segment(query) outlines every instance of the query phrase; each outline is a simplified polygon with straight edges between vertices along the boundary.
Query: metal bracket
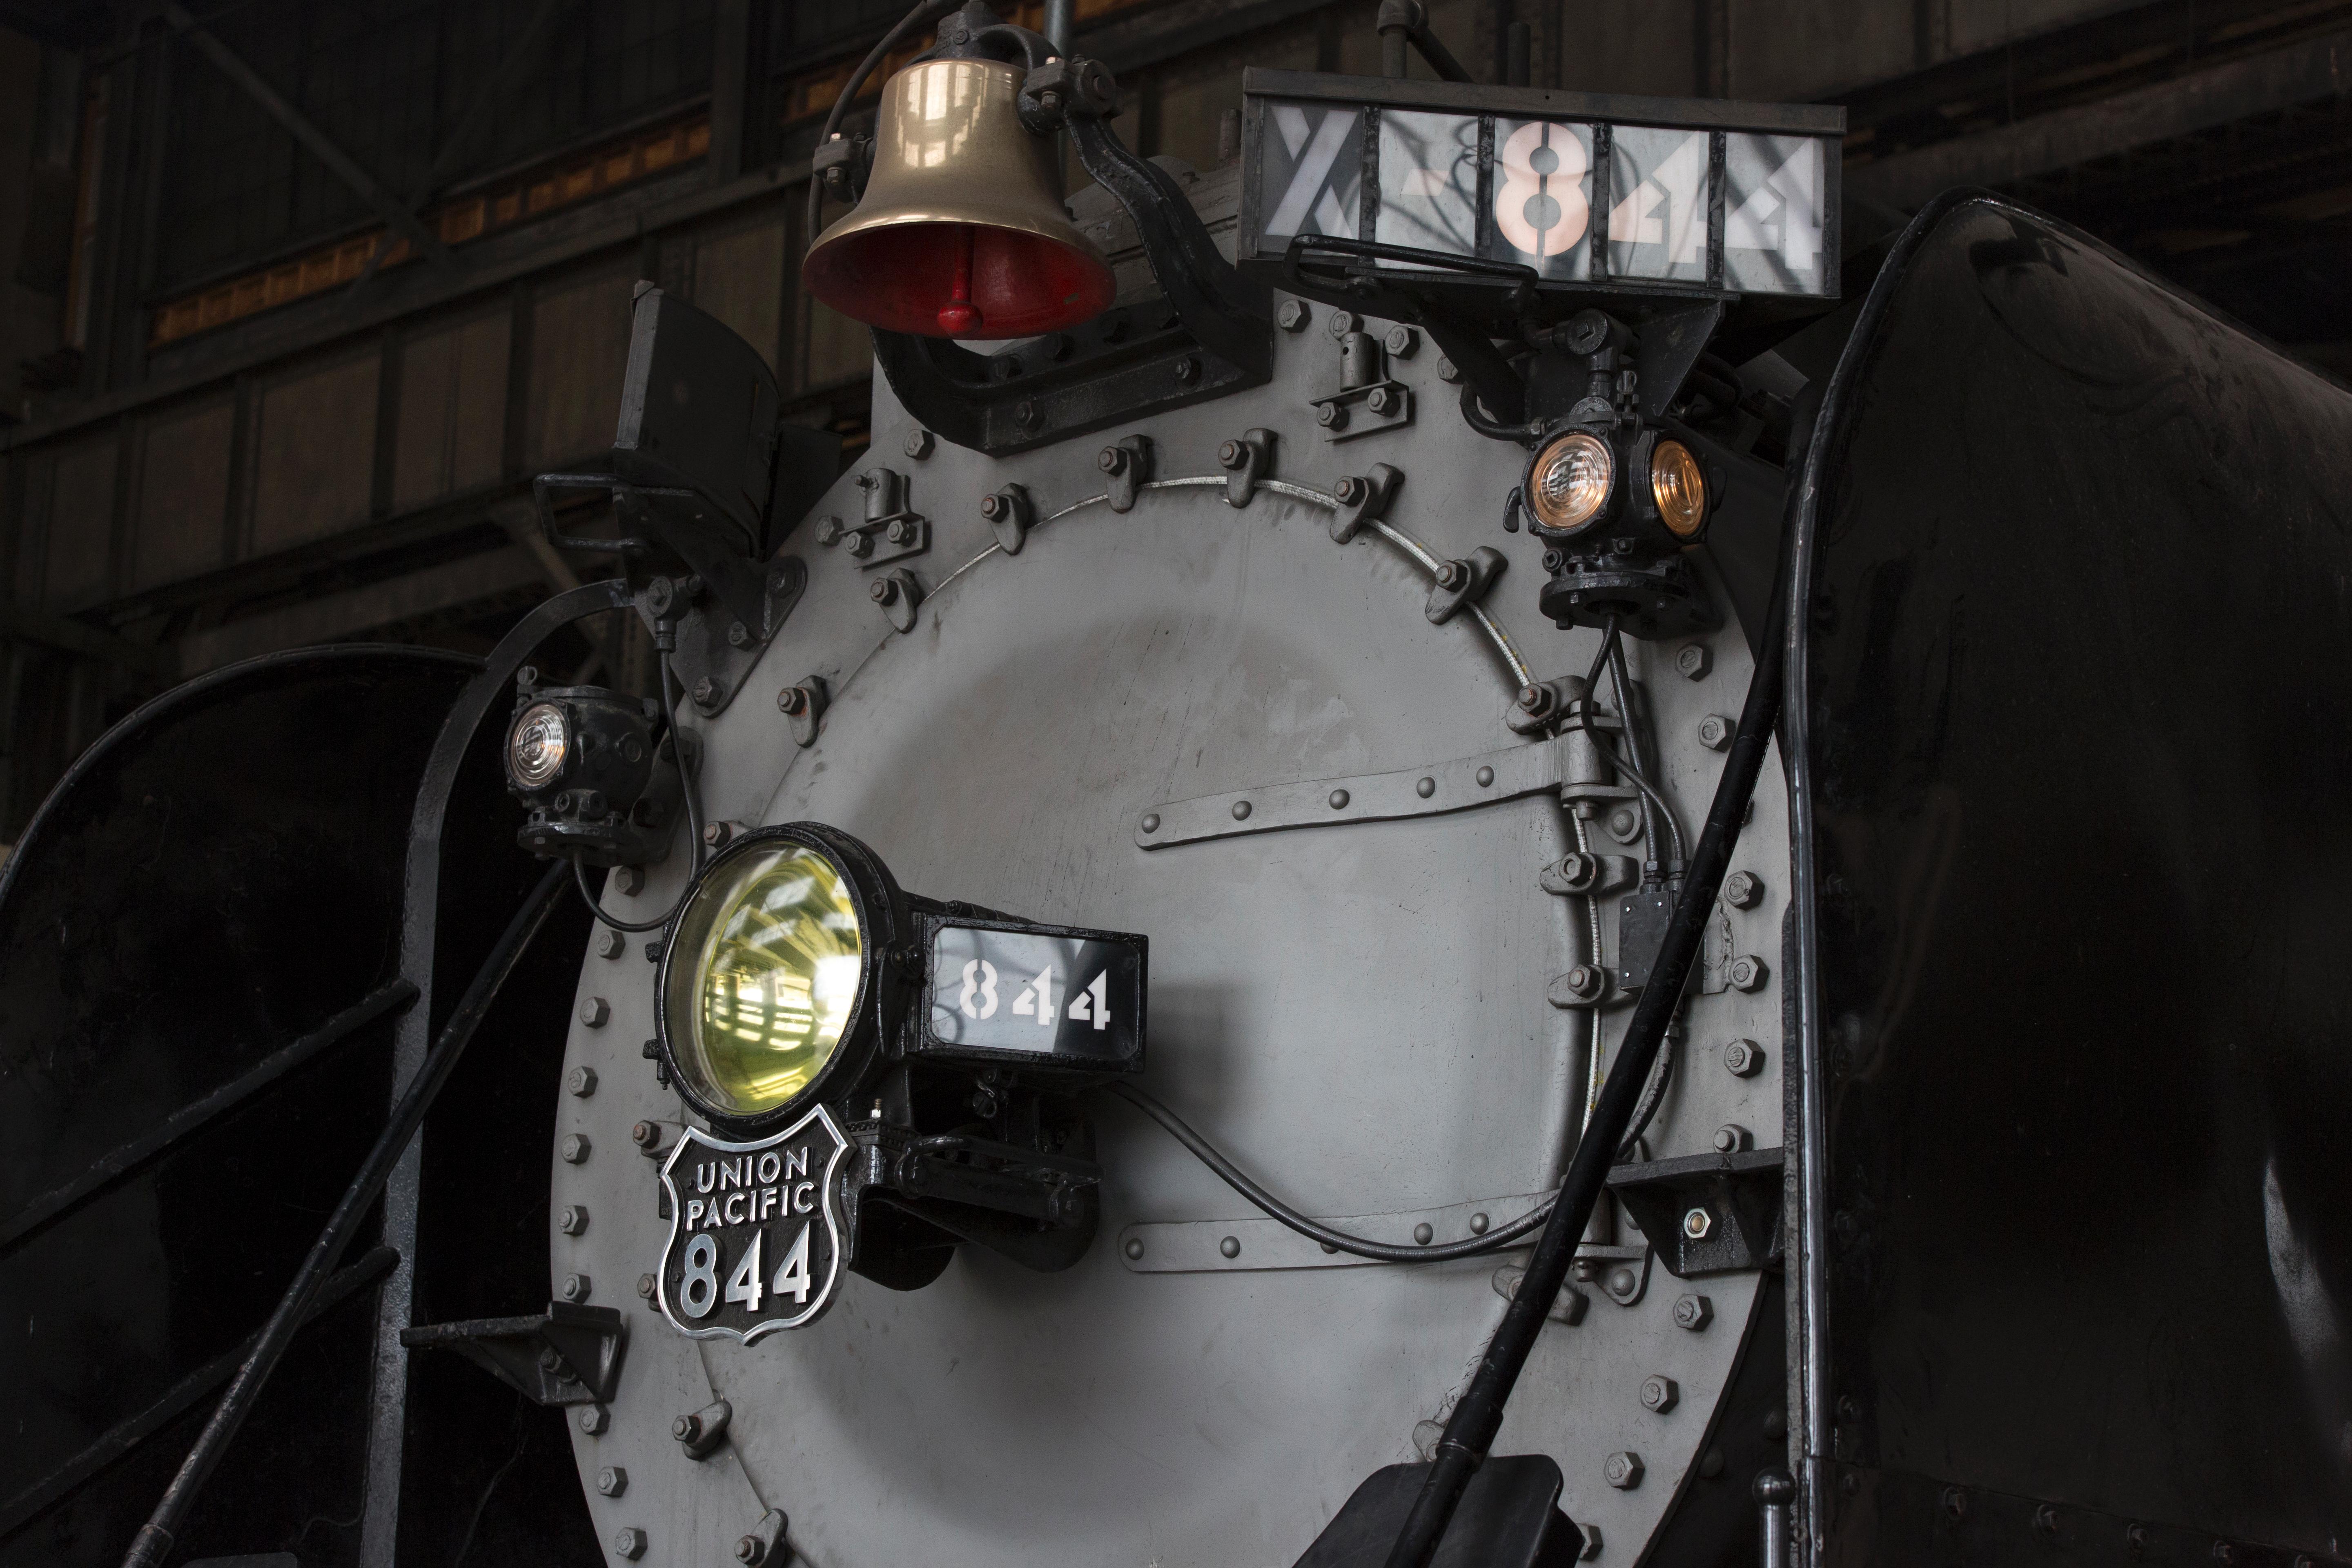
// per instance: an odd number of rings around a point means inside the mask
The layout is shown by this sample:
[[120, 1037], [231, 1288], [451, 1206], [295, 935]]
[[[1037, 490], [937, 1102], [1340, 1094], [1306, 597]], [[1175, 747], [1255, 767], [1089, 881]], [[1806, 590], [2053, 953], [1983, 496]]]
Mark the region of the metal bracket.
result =
[[1273, 469], [1273, 450], [1277, 433], [1264, 427], [1252, 427], [1240, 437], [1222, 443], [1219, 452], [1219, 463], [1227, 472], [1226, 504], [1236, 509], [1245, 508], [1253, 500], [1257, 482], [1271, 476]]
[[1490, 547], [1480, 545], [1466, 558], [1442, 562], [1425, 607], [1426, 618], [1433, 625], [1445, 625], [1466, 605], [1481, 603], [1507, 566], [1506, 557]]
[[1335, 508], [1328, 529], [1335, 543], [1348, 544], [1366, 524], [1384, 517], [1405, 475], [1400, 470], [1385, 463], [1375, 463], [1366, 476], [1342, 478], [1335, 487], [1335, 498], [1339, 504]]
[[749, 1568], [782, 1568], [789, 1558], [789, 1552], [780, 1553], [789, 1529], [788, 1516], [782, 1510], [772, 1509], [761, 1516], [751, 1533], [740, 1539], [734, 1549], [736, 1560]]
[[[1589, 1298], [1570, 1285], [1564, 1283], [1546, 1314], [1550, 1321], [1573, 1327], [1581, 1321], [1589, 1305]], [[1523, 1266], [1507, 1264], [1496, 1268], [1491, 1277], [1490, 1282], [1496, 1294], [1507, 1300], [1514, 1300], [1526, 1271]]]
[[1780, 1258], [1783, 1151], [1777, 1148], [1620, 1164], [1611, 1169], [1608, 1186], [1658, 1251], [1670, 1272], [1680, 1278], [1776, 1267]]
[[410, 1349], [438, 1347], [454, 1350], [544, 1406], [609, 1403], [614, 1394], [626, 1331], [618, 1310], [551, 1301], [546, 1313], [410, 1327], [400, 1331], [400, 1343]]
[[792, 736], [797, 745], [807, 748], [817, 739], [819, 722], [830, 701], [829, 685], [822, 676], [812, 674], [797, 686], [782, 689], [778, 695], [778, 708], [790, 721]]
[[1559, 861], [1547, 864], [1539, 874], [1539, 884], [1546, 892], [1562, 896], [1602, 895], [1633, 885], [1638, 879], [1639, 865], [1633, 857], [1571, 852]]
[[678, 1417], [672, 1423], [672, 1435], [679, 1443], [688, 1458], [699, 1461], [715, 1452], [726, 1437], [731, 1420], [732, 1407], [729, 1401], [721, 1399], [699, 1410]]
[[749, 678], [761, 652], [775, 635], [807, 586], [806, 564], [796, 557], [784, 556], [770, 563], [761, 584], [764, 603], [760, 627], [755, 628], [737, 617], [730, 605], [707, 594], [690, 594], [691, 605], [677, 620], [677, 648], [672, 657], [672, 667], [698, 712], [708, 719], [724, 711]]
[[1338, 443], [1412, 425], [1414, 408], [1412, 389], [1402, 382], [1383, 381], [1369, 386], [1344, 390], [1324, 398], [1309, 400], [1328, 442]]
[[[1140, 1223], [1122, 1228], [1117, 1251], [1130, 1272], [1239, 1272], [1297, 1268], [1379, 1267], [1381, 1261], [1329, 1249], [1269, 1217]], [[1555, 1194], [1545, 1191], [1403, 1212], [1324, 1219], [1320, 1223], [1340, 1231], [1404, 1246], [1465, 1241], [1523, 1215]], [[1532, 1236], [1517, 1245], [1533, 1246]]]
[[815, 530], [817, 542], [824, 547], [842, 547], [866, 570], [928, 552], [930, 542], [930, 524], [926, 518], [907, 507], [908, 477], [883, 467], [861, 472], [854, 482], [866, 493], [866, 520], [858, 525], [847, 527], [837, 515], [822, 518]]
[[1150, 437], [1134, 433], [1102, 449], [1098, 456], [1098, 468], [1106, 476], [1108, 503], [1113, 511], [1123, 513], [1132, 509], [1141, 486], [1151, 479], [1155, 465], [1155, 447]]
[[1462, 810], [1558, 788], [1560, 775], [1554, 745], [1539, 742], [1397, 772], [1277, 784], [1160, 804], [1140, 813], [1134, 841], [1147, 850], [1178, 844], [1302, 826], [1430, 816]]
[[981, 509], [983, 518], [990, 525], [1001, 551], [1007, 555], [1018, 555], [1024, 543], [1027, 531], [1034, 526], [1034, 508], [1026, 488], [1019, 483], [1009, 483], [982, 499]]
[[896, 632], [904, 633], [913, 630], [923, 593], [921, 585], [910, 572], [899, 567], [869, 584], [869, 596], [882, 611]]

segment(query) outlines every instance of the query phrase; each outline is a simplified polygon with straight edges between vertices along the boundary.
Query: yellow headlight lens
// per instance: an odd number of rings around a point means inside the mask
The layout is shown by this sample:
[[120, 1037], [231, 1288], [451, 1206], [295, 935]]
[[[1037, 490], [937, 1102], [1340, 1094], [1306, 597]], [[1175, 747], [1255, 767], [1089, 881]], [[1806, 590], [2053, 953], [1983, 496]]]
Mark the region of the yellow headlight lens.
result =
[[1572, 431], [1554, 439], [1536, 458], [1528, 488], [1528, 503], [1542, 527], [1570, 531], [1590, 523], [1607, 502], [1613, 479], [1613, 458], [1608, 445], [1587, 432]]
[[862, 932], [850, 889], [833, 863], [812, 848], [783, 843], [738, 855], [708, 878], [677, 926], [665, 1019], [675, 1065], [693, 1098], [718, 1110], [750, 1117], [782, 1107], [810, 1084], [835, 1054], [850, 1021], [865, 966]]
[[1687, 539], [1697, 532], [1706, 518], [1707, 494], [1703, 470], [1695, 456], [1680, 442], [1664, 438], [1655, 445], [1651, 464], [1652, 490], [1663, 522], [1676, 537]]

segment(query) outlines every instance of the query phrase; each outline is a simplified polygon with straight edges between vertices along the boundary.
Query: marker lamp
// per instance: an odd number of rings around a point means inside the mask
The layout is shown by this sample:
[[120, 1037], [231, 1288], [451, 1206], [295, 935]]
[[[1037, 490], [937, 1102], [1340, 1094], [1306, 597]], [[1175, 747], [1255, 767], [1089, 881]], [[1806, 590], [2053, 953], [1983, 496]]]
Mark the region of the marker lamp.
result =
[[1709, 497], [1703, 471], [1696, 457], [1679, 441], [1663, 438], [1655, 445], [1651, 462], [1651, 486], [1661, 521], [1676, 538], [1687, 540], [1698, 533], [1706, 520]]
[[562, 709], [551, 701], [530, 704], [517, 719], [509, 731], [507, 762], [512, 780], [524, 790], [536, 790], [551, 783], [562, 770], [570, 746], [569, 728]]
[[1526, 491], [1527, 502], [1538, 526], [1559, 532], [1571, 532], [1588, 526], [1601, 514], [1610, 498], [1614, 477], [1614, 458], [1607, 443], [1580, 429], [1558, 436], [1538, 452], [1531, 467]]

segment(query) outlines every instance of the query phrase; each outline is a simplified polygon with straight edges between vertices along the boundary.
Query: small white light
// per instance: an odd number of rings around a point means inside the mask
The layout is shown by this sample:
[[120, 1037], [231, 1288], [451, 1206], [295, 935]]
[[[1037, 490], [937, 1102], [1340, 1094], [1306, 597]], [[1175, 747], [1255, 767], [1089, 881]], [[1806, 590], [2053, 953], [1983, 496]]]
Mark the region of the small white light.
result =
[[551, 703], [534, 703], [520, 716], [510, 733], [508, 750], [508, 766], [516, 783], [525, 788], [537, 789], [551, 782], [561, 771], [568, 750], [568, 727], [562, 709]]

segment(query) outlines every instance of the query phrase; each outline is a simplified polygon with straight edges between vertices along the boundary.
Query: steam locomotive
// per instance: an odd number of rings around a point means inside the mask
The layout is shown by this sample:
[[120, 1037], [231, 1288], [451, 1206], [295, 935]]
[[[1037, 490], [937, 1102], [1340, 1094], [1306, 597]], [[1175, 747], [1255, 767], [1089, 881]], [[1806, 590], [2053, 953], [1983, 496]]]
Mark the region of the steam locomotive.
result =
[[[381, 645], [313, 648], [218, 670], [142, 707], [74, 764], [0, 874], [1, 1563], [1076, 1564], [2341, 1563], [2352, 1512], [2352, 1186], [2343, 1177], [2346, 904], [2351, 398], [2082, 233], [1990, 194], [1953, 193], [1902, 223], [1841, 197], [1842, 110], [1477, 86], [1397, 0], [1383, 79], [1249, 72], [1239, 162], [1204, 174], [1128, 153], [1104, 69], [969, 5], [885, 89], [875, 137], [827, 136], [818, 182], [856, 205], [813, 248], [808, 286], [876, 329], [873, 446], [838, 479], [749, 347], [690, 305], [642, 284], [610, 468], [538, 482], [550, 535], [612, 570], [531, 611], [486, 660]], [[633, 616], [659, 650], [657, 698], [551, 675], [547, 638]], [[609, 494], [616, 531], [564, 536], [559, 497]], [[1060, 141], [1097, 183], [1061, 202]]]

